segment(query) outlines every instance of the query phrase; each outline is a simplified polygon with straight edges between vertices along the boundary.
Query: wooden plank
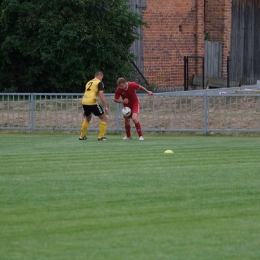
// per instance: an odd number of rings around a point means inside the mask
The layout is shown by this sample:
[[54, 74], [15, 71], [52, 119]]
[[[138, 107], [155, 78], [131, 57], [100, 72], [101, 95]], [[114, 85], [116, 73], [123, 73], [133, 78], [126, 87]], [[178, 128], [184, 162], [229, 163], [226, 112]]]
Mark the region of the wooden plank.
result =
[[[227, 88], [227, 78], [223, 77], [213, 77], [208, 80], [207, 85], [208, 88], [212, 87]], [[230, 87], [238, 87], [240, 85], [239, 81], [231, 80], [230, 83]]]
[[[227, 78], [223, 77], [205, 77], [204, 80], [204, 84], [206, 88], [215, 87], [223, 88], [227, 88]], [[202, 77], [203, 79], [202, 75], [194, 75], [193, 78], [192, 84], [198, 86], [202, 86], [202, 81], [203, 83]], [[230, 83], [230, 87], [236, 87], [240, 86], [240, 82], [236, 80], [231, 80]]]
[[[202, 81], [203, 83], [202, 79], [202, 75], [195, 75], [194, 74], [192, 83], [193, 85], [202, 86]], [[210, 78], [206, 77], [204, 79], [204, 84], [206, 87], [206, 84], [209, 79]]]
[[[131, 45], [130, 50], [135, 56], [136, 58], [136, 60], [134, 61], [139, 70], [143, 73], [144, 71], [143, 45], [143, 31], [140, 27], [136, 29], [137, 33], [140, 35], [140, 39], [137, 40]], [[132, 8], [133, 11], [141, 15], [142, 13], [142, 9], [146, 8], [146, 0], [130, 0], [130, 1]]]
[[260, 80], [260, 35], [259, 31], [260, 25], [260, 2], [259, 0], [255, 0], [255, 36], [255, 50], [256, 48], [255, 58], [254, 63], [255, 61], [255, 74], [257, 79]]
[[222, 42], [219, 42], [205, 41], [205, 55], [204, 53], [205, 59], [205, 76], [212, 77], [220, 77], [222, 73]]
[[252, 84], [256, 84], [256, 80], [260, 78], [260, 37], [259, 33], [260, 23], [260, 0], [233, 0], [232, 5], [232, 26], [231, 35], [230, 70], [231, 78], [241, 81], [242, 85]]
[[258, 52], [256, 54], [256, 61], [255, 59], [256, 64], [255, 69], [256, 67], [256, 76], [259, 81], [260, 79], [260, 35], [258, 31], [258, 30], [260, 27], [260, 1], [256, 1], [256, 6], [255, 10], [256, 14], [256, 26], [255, 24], [256, 32], [256, 50], [258, 50]]

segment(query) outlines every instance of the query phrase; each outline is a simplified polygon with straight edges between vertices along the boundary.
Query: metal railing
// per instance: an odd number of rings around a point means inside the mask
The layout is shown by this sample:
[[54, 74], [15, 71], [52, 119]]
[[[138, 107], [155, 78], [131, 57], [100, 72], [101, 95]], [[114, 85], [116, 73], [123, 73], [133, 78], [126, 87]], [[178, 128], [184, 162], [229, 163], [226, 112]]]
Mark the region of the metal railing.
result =
[[[164, 132], [201, 132], [205, 133], [212, 132], [260, 132], [260, 94], [230, 94], [222, 93], [218, 94], [183, 92], [173, 92], [171, 93], [158, 93], [151, 97], [144, 95], [139, 95], [141, 103], [141, 111], [139, 117], [143, 131]], [[34, 93], [30, 94], [18, 93], [12, 94], [2, 93], [0, 96], [0, 130], [24, 130], [33, 132], [39, 130], [80, 130], [83, 119], [81, 100], [82, 94], [58, 94]], [[122, 105], [113, 102], [113, 94], [106, 94], [106, 96], [110, 110], [108, 120], [107, 131], [124, 131], [123, 119], [121, 113]], [[99, 127], [99, 118], [93, 117], [88, 130], [97, 130]]]

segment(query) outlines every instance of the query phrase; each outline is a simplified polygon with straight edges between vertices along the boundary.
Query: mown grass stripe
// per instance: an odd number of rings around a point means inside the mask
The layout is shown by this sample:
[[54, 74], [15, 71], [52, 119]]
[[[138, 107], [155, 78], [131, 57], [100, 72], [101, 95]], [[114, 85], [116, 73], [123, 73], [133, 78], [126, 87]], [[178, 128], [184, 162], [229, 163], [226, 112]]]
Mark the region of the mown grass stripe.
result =
[[[121, 135], [108, 135], [109, 141], [98, 143], [96, 134], [89, 135], [88, 141], [78, 141], [78, 136], [71, 134], [7, 134], [0, 135], [0, 235], [1, 239], [0, 254], [2, 259], [63, 259], [88, 259], [92, 260], [107, 259], [150, 259], [256, 259], [260, 258], [260, 224], [259, 220], [260, 210], [260, 167], [259, 158], [260, 152], [258, 148], [260, 137], [218, 135], [214, 136], [146, 134], [144, 142], [139, 142], [135, 136], [131, 141], [124, 142]], [[166, 149], [174, 150], [174, 154], [163, 154]]]

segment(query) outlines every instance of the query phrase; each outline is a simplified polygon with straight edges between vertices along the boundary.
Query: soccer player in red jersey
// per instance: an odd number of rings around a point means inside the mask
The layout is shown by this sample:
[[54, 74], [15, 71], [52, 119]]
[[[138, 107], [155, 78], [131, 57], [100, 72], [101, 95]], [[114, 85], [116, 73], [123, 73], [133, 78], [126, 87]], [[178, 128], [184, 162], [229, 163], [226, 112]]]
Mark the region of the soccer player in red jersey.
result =
[[140, 123], [138, 117], [140, 106], [140, 102], [137, 96], [136, 91], [136, 90], [140, 90], [147, 93], [149, 96], [153, 96], [153, 92], [148, 90], [144, 87], [140, 85], [135, 82], [128, 82], [123, 78], [119, 78], [117, 81], [118, 88], [117, 86], [115, 93], [114, 100], [117, 103], [121, 103], [125, 106], [123, 107], [127, 107], [131, 108], [131, 115], [126, 117], [124, 115], [125, 125], [126, 135], [123, 139], [123, 140], [127, 140], [131, 139], [131, 132], [130, 119], [132, 119], [135, 125], [139, 138], [139, 140], [144, 140]]

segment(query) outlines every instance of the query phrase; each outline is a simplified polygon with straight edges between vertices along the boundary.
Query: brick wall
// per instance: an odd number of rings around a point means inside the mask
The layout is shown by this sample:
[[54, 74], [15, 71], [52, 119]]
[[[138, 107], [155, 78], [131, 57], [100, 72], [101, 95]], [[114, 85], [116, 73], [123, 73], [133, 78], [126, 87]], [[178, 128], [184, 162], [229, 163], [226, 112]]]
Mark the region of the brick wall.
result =
[[225, 11], [224, 13], [225, 7], [225, 0], [206, 0], [205, 3], [205, 30], [208, 34], [210, 38], [210, 40], [215, 41], [222, 41], [223, 39], [224, 25], [224, 19]]
[[172, 86], [183, 85], [183, 57], [189, 55], [196, 55], [196, 48], [197, 38], [195, 30], [196, 9], [194, 7], [191, 0], [147, 0], [147, 9], [143, 11], [144, 20], [148, 23], [148, 27], [144, 28], [143, 32], [144, 38], [144, 73], [150, 82], [154, 83], [159, 86], [165, 86], [170, 87]]
[[[223, 59], [225, 59], [229, 53], [230, 47], [231, 13], [231, 0], [146, 0], [147, 7], [143, 12], [143, 18], [149, 25], [143, 29], [144, 51], [144, 73], [149, 82], [161, 87], [183, 86], [183, 60], [184, 56], [204, 56], [204, 30], [208, 32], [212, 40], [224, 42], [223, 51]], [[223, 61], [223, 73], [225, 64]]]
[[222, 72], [225, 77], [226, 75], [226, 64], [227, 56], [229, 56], [230, 52], [231, 29], [232, 5], [232, 0], [205, 0], [205, 32], [207, 32], [209, 36], [211, 41], [219, 41], [223, 42], [223, 54], [222, 65], [223, 63]]

